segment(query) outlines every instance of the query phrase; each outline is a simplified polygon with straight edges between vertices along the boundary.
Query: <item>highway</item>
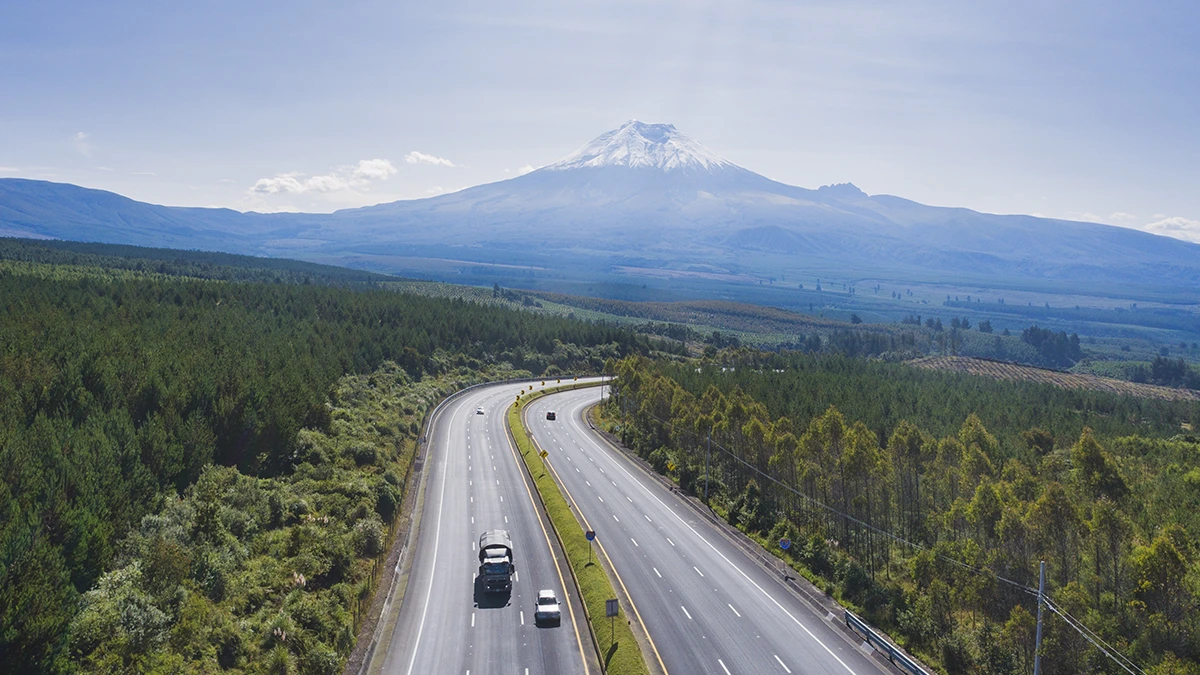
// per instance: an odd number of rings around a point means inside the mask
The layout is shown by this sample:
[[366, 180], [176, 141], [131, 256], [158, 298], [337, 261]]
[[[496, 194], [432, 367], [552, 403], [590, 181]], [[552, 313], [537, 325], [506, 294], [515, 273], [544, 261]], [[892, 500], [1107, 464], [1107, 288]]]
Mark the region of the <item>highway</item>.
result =
[[[505, 432], [505, 411], [524, 384], [502, 384], [471, 390], [450, 401], [436, 417], [430, 430], [423, 503], [408, 581], [395, 626], [377, 647], [369, 672], [393, 675], [474, 674], [552, 675], [590, 672], [582, 648], [592, 649], [565, 560], [558, 560], [550, 545], [555, 535], [534, 506], [532, 489]], [[516, 576], [511, 597], [499, 600], [476, 590], [478, 537], [485, 529], [507, 529], [513, 541]], [[537, 590], [554, 588], [563, 607], [561, 626], [537, 627], [533, 615]], [[574, 602], [566, 603], [568, 588]]]
[[[789, 591], [778, 578], [761, 568], [724, 534], [590, 430], [581, 413], [600, 398], [600, 387], [549, 395], [530, 404], [526, 415], [534, 440], [549, 453], [547, 458], [575, 505], [603, 545], [646, 628], [658, 654], [648, 658], [673, 675], [708, 673], [719, 675], [772, 674], [868, 675], [885, 672], [812, 608]], [[557, 421], [546, 420], [548, 409], [557, 412]]]

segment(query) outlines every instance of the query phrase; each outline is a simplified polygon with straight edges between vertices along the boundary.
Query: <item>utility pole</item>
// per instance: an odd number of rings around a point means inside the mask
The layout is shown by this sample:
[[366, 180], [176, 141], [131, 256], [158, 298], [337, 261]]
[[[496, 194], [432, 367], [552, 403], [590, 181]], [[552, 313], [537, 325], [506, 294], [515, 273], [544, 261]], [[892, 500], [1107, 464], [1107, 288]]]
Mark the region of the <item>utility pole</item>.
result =
[[707, 452], [706, 456], [705, 487], [704, 500], [707, 505], [709, 501], [709, 472], [711, 453], [711, 428], [706, 437]]
[[1043, 619], [1043, 610], [1045, 587], [1045, 561], [1040, 561], [1040, 576], [1038, 594], [1038, 606], [1036, 636], [1034, 671], [1034, 675], [1040, 675], [1040, 663], [1042, 647]]

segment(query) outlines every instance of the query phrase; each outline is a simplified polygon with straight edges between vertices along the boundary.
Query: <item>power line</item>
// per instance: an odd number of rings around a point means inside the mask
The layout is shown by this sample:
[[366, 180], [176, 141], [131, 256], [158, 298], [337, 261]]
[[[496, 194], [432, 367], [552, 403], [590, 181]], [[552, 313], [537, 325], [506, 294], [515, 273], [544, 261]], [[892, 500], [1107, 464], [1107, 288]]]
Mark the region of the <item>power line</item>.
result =
[[1046, 607], [1056, 614], [1100, 651], [1120, 666], [1131, 675], [1145, 675], [1145, 672], [1130, 659], [1122, 654], [1106, 642], [1097, 634], [1086, 626], [1079, 620], [1060, 608], [1048, 598], [1044, 596], [1043, 601]]

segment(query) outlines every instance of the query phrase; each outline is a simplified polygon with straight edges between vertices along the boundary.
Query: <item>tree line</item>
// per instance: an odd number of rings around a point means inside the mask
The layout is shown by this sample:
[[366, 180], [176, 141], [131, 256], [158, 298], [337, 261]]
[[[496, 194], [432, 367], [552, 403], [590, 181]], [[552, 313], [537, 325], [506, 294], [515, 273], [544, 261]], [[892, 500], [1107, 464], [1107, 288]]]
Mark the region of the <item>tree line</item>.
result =
[[[1037, 564], [1046, 559], [1054, 604], [1154, 673], [1193, 673], [1200, 667], [1200, 498], [1200, 442], [1177, 430], [1200, 415], [1200, 405], [1137, 401], [945, 374], [901, 373], [902, 366], [832, 358], [763, 356], [736, 364], [671, 364], [632, 357], [610, 365], [617, 382], [605, 413], [626, 444], [734, 524], [773, 549], [784, 536], [796, 543], [781, 555], [925, 659], [951, 673], [1022, 673], [1031, 671]], [[1114, 666], [1062, 620], [1052, 617], [1047, 624], [1044, 673], [1112, 672]]]

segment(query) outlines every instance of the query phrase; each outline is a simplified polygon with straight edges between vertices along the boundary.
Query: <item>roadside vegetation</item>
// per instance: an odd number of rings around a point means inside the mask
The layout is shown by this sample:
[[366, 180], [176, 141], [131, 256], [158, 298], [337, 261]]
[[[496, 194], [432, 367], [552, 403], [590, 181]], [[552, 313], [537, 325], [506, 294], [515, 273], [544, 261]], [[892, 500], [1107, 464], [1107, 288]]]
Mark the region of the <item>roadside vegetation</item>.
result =
[[[1183, 430], [1200, 423], [1200, 403], [1141, 399], [1020, 382], [1007, 382], [838, 357], [758, 355], [727, 353], [723, 362], [664, 363], [633, 357], [612, 365], [617, 384], [604, 412], [605, 423], [631, 448], [688, 493], [704, 498], [708, 461], [707, 503], [718, 513], [942, 672], [1027, 673], [1032, 659], [1038, 560], [1048, 561], [1048, 592], [1055, 605], [1152, 673], [1200, 673], [1200, 451], [1200, 438]], [[1045, 673], [1115, 672], [1116, 667], [1055, 613], [1046, 620]], [[785, 554], [776, 543], [786, 536], [795, 543]]]
[[465, 381], [452, 376], [415, 382], [394, 363], [386, 362], [372, 374], [344, 376], [333, 389], [328, 406], [330, 422], [325, 429], [304, 429], [298, 434], [294, 469], [269, 477], [248, 476], [234, 467], [206, 466], [195, 483], [142, 520], [121, 542], [113, 565], [80, 600], [80, 609], [67, 629], [69, 658], [84, 672], [262, 672], [337, 673], [354, 642], [388, 546], [390, 531], [407, 487], [422, 417], [435, 403]]

